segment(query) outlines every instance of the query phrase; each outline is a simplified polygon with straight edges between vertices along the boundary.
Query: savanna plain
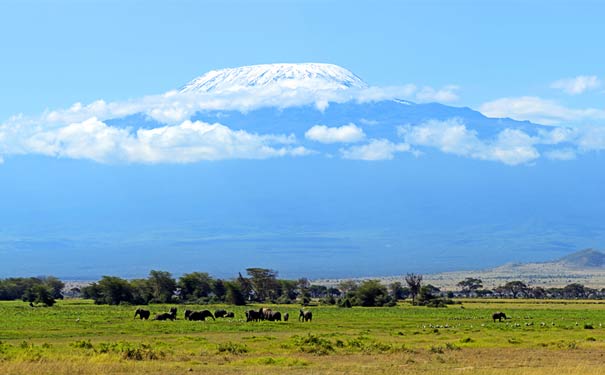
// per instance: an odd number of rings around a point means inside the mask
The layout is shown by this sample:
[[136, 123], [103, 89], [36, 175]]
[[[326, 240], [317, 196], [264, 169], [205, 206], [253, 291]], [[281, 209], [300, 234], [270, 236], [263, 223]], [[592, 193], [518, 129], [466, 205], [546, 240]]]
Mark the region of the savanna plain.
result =
[[[176, 321], [158, 321], [133, 319], [135, 307], [98, 305], [88, 300], [71, 299], [60, 301], [53, 307], [31, 307], [25, 302], [0, 302], [0, 370], [1, 374], [166, 374], [193, 373], [216, 374], [494, 374], [605, 374], [605, 301], [556, 301], [463, 299], [461, 304], [442, 308], [421, 307], [402, 302], [394, 307], [368, 308], [364, 307], [342, 308], [330, 306], [312, 306], [313, 318], [311, 322], [298, 322], [299, 307], [295, 305], [263, 305], [291, 316], [288, 322], [245, 322], [245, 311], [262, 306], [180, 305]], [[235, 318], [200, 321], [183, 320], [184, 308], [200, 310], [225, 308], [235, 312]], [[173, 305], [149, 305], [152, 314], [168, 311]], [[491, 315], [503, 310], [510, 319], [494, 322]]]

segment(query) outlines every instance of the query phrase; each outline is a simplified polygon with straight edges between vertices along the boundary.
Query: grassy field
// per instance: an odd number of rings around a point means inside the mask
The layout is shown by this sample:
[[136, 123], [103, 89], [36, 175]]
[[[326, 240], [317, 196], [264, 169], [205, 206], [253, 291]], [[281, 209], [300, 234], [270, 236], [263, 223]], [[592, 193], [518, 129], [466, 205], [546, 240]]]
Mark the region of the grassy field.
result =
[[[98, 374], [102, 373], [157, 374], [199, 373], [210, 374], [441, 374], [553, 374], [605, 374], [605, 303], [578, 301], [532, 301], [474, 300], [440, 309], [403, 305], [391, 308], [361, 308], [311, 307], [315, 318], [309, 323], [297, 322], [298, 307], [293, 305], [271, 306], [274, 310], [290, 313], [289, 322], [244, 322], [244, 310], [260, 306], [226, 307], [236, 312], [236, 318], [202, 322], [183, 321], [183, 307], [179, 306], [178, 321], [142, 321], [133, 319], [134, 306], [96, 306], [87, 300], [60, 301], [52, 308], [32, 308], [22, 302], [0, 302], [0, 374]], [[502, 310], [513, 318], [499, 324], [491, 321], [491, 313]], [[167, 311], [171, 305], [151, 305], [152, 313]], [[226, 306], [187, 306], [196, 309], [214, 309]]]

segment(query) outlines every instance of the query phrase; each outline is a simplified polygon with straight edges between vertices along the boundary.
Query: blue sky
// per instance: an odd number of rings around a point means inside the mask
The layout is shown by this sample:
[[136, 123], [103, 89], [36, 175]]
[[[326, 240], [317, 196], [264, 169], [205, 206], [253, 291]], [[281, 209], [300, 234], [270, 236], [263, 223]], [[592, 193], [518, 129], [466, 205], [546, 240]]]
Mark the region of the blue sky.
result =
[[[603, 191], [605, 187], [605, 75], [601, 40], [605, 7], [594, 1], [371, 1], [4, 1], [0, 5], [0, 197], [0, 249], [0, 276], [50, 273], [79, 279], [110, 273], [132, 277], [145, 276], [150, 269], [166, 269], [175, 273], [201, 270], [227, 277], [249, 266], [275, 267], [287, 276], [331, 277], [398, 274], [493, 266], [507, 261], [546, 260], [586, 247], [602, 248], [605, 238]], [[210, 91], [212, 74], [203, 76], [191, 92], [176, 90], [210, 70], [259, 64], [315, 62], [339, 65], [285, 65], [239, 69], [235, 81], [228, 81], [230, 70], [220, 72], [223, 82]], [[246, 76], [280, 78], [267, 86], [237, 86]], [[304, 75], [320, 71], [320, 79], [298, 80], [293, 89], [283, 72]]]
[[[531, 96], [555, 101], [567, 109], [603, 108], [603, 88], [596, 88], [572, 96], [550, 86], [556, 81], [581, 76], [592, 76], [603, 80], [603, 53], [598, 40], [605, 32], [601, 17], [604, 7], [598, 1], [388, 1], [366, 2], [344, 1], [135, 1], [44, 1], [5, 1], [0, 6], [0, 44], [3, 50], [0, 65], [0, 95], [3, 99], [0, 115], [1, 120], [18, 113], [33, 114], [49, 109], [69, 107], [74, 102], [88, 103], [96, 99], [119, 100], [164, 92], [179, 86], [211, 69], [274, 62], [328, 62], [346, 67], [371, 84], [379, 86], [412, 84], [439, 87], [456, 84], [458, 100], [453, 104], [479, 109], [484, 103], [502, 98]], [[593, 121], [577, 114], [566, 118], [570, 121]]]

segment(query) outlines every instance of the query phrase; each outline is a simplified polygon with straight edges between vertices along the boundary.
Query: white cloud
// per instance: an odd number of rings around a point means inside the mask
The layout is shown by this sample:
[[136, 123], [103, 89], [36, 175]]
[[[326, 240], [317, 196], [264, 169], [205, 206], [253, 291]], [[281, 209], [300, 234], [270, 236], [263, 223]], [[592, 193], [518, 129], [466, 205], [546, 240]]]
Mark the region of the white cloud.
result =
[[460, 88], [455, 85], [449, 85], [439, 89], [435, 89], [431, 87], [426, 86], [416, 93], [416, 99], [421, 102], [450, 102], [457, 101], [459, 98], [456, 92]]
[[489, 117], [501, 118], [508, 117], [521, 121], [526, 120], [546, 125], [553, 125], [568, 121], [581, 121], [597, 119], [605, 119], [605, 110], [592, 108], [582, 109], [574, 109], [565, 107], [554, 101], [530, 96], [523, 96], [525, 97], [503, 98], [485, 103], [479, 108], [480, 112]]
[[399, 135], [403, 137], [404, 141], [411, 146], [420, 146], [436, 148], [443, 152], [476, 159], [498, 161], [510, 165], [516, 165], [530, 162], [541, 156], [533, 145], [539, 141], [519, 130], [507, 129], [498, 134], [496, 138], [490, 141], [481, 140], [475, 130], [469, 130], [460, 119], [452, 119], [444, 121], [432, 120], [416, 126], [403, 126], [398, 129]]
[[572, 160], [576, 158], [577, 154], [575, 150], [570, 148], [563, 148], [565, 149], [560, 149], [548, 151], [544, 153], [545, 157], [552, 160], [561, 160], [563, 161]]
[[384, 160], [388, 160], [393, 159], [396, 153], [410, 151], [409, 145], [402, 143], [394, 143], [386, 139], [372, 139], [366, 144], [357, 146], [353, 146], [345, 149], [340, 149], [341, 154], [344, 159], [363, 160], [369, 161]]
[[164, 124], [179, 124], [201, 110], [233, 110], [245, 112], [264, 107], [286, 108], [294, 106], [312, 105], [322, 112], [332, 103], [356, 102], [361, 103], [397, 99], [407, 99], [421, 102], [434, 101], [446, 102], [458, 99], [455, 94], [456, 86], [446, 86], [440, 89], [436, 89], [426, 86], [419, 90], [416, 85], [410, 84], [401, 86], [352, 88], [345, 90], [337, 90], [307, 87], [293, 89], [278, 86], [241, 88], [239, 91], [219, 93], [170, 91], [164, 94], [147, 96], [141, 98], [118, 102], [95, 101], [89, 104], [76, 103], [66, 109], [49, 110], [37, 117], [14, 116], [7, 123], [27, 123], [65, 125], [84, 121], [93, 117], [102, 121], [142, 113]]
[[91, 118], [82, 122], [70, 124], [66, 126], [45, 129], [41, 127], [22, 127], [16, 131], [13, 127], [10, 134], [5, 127], [0, 127], [0, 154], [39, 154], [48, 156], [90, 160], [107, 163], [116, 162], [147, 163], [187, 163], [205, 160], [238, 159], [260, 159], [284, 156], [303, 156], [314, 152], [301, 146], [293, 146], [297, 139], [292, 135], [259, 135], [240, 130], [233, 130], [224, 125], [185, 121], [180, 124], [150, 129], [140, 129], [135, 132], [125, 129], [113, 127], [95, 118]]
[[365, 138], [365, 134], [361, 128], [352, 123], [338, 127], [328, 127], [324, 125], [316, 125], [306, 131], [305, 136], [308, 139], [322, 143], [353, 143], [361, 141]]
[[558, 80], [551, 84], [551, 88], [559, 89], [570, 95], [575, 95], [583, 93], [587, 91], [596, 89], [601, 86], [601, 82], [597, 76], [577, 76], [577, 77]]

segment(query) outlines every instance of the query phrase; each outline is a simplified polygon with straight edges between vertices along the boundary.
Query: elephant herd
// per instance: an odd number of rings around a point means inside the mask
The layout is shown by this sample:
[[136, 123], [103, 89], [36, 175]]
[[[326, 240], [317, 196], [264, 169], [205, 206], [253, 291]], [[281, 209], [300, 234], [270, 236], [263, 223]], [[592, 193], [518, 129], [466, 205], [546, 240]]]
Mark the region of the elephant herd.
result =
[[[246, 322], [255, 321], [288, 321], [289, 317], [289, 313], [282, 313], [278, 311], [274, 311], [269, 308], [261, 308], [258, 310], [249, 310], [245, 312]], [[207, 317], [215, 321], [215, 318], [235, 318], [235, 312], [219, 309], [213, 313], [208, 310], [193, 311], [188, 309], [184, 313], [184, 319], [191, 321], [205, 321]], [[156, 314], [152, 320], [176, 320], [177, 308], [173, 307], [168, 312]], [[142, 320], [148, 320], [151, 315], [151, 311], [140, 308], [135, 309], [134, 319], [138, 317]], [[299, 313], [299, 321], [308, 322], [312, 321], [312, 312], [301, 309]]]

